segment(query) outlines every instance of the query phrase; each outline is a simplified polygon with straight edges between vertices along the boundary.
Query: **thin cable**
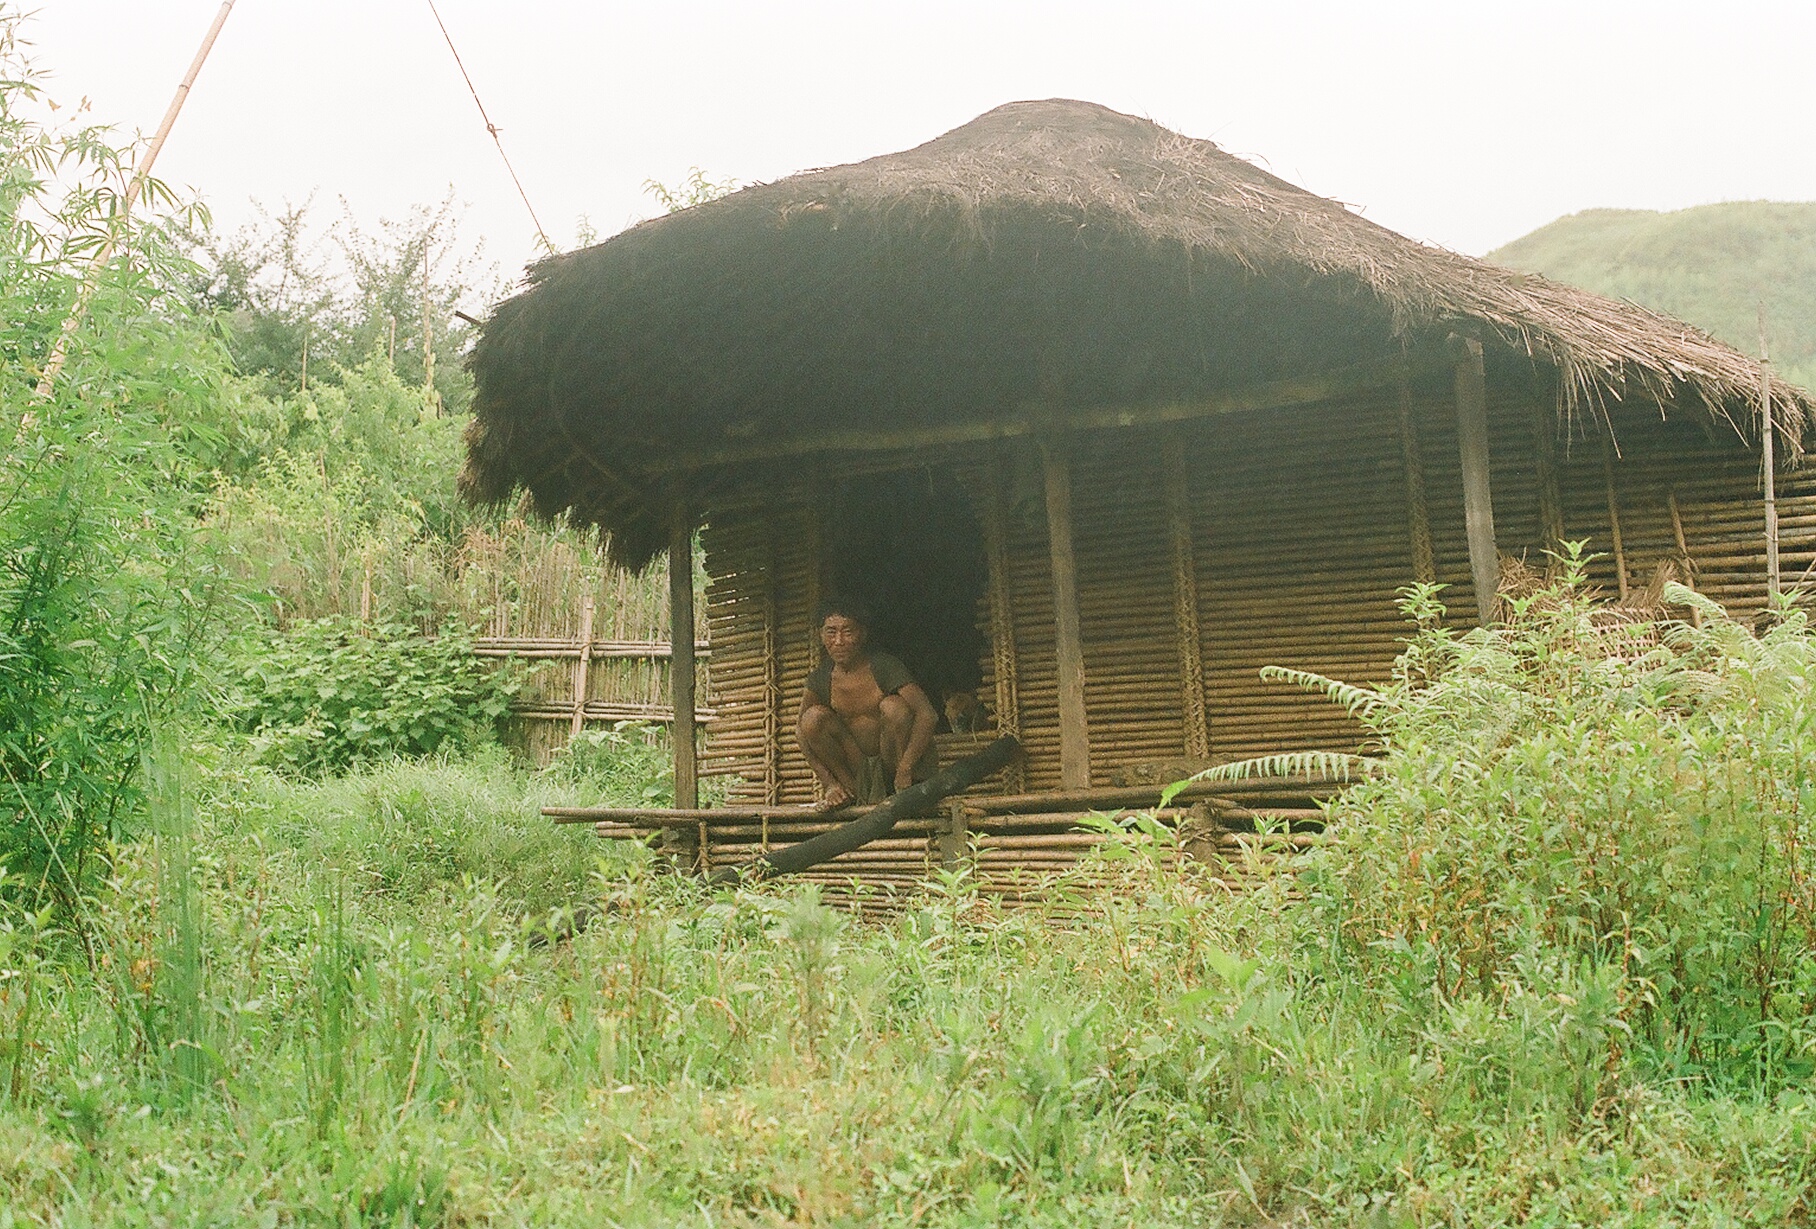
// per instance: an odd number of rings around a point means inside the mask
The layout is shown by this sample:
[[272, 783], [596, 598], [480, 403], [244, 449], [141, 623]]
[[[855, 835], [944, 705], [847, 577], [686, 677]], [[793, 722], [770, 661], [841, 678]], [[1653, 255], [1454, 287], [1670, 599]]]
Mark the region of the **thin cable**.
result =
[[490, 121], [483, 104], [433, 0], [426, 0], [478, 109], [487, 130], [494, 142], [512, 180], [531, 217], [542, 245], [549, 254], [556, 255], [556, 250], [548, 238], [539, 220], [523, 186], [502, 145], [499, 127]]

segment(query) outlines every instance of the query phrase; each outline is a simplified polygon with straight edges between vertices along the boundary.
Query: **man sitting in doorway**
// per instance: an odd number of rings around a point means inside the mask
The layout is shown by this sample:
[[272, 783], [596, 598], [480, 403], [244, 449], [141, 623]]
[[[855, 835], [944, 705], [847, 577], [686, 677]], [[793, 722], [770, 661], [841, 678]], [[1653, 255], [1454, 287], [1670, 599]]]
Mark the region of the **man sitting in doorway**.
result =
[[836, 598], [824, 603], [819, 612], [819, 634], [825, 657], [806, 682], [797, 732], [804, 755], [822, 787], [827, 810], [853, 803], [870, 805], [933, 774], [938, 760], [932, 741], [938, 717], [928, 696], [898, 659], [867, 646], [868, 610], [854, 599]]

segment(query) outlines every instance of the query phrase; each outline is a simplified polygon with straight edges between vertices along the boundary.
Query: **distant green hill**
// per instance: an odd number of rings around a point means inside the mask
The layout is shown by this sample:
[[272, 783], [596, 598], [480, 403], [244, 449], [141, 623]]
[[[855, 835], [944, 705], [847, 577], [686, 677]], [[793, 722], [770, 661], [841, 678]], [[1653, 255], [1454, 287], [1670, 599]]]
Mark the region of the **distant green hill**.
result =
[[1757, 310], [1764, 300], [1772, 361], [1786, 379], [1816, 390], [1816, 203], [1735, 202], [1662, 213], [1636, 210], [1592, 210], [1563, 217], [1488, 254], [1488, 260], [1616, 297], [1626, 298], [1694, 323], [1752, 356], [1758, 353]]

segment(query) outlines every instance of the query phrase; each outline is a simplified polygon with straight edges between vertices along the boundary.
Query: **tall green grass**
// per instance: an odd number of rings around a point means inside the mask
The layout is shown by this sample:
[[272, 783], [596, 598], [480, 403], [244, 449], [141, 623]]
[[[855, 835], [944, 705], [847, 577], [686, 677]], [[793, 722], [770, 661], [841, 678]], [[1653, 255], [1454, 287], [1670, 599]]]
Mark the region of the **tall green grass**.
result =
[[[1167, 870], [1165, 831], [1145, 825], [1096, 867], [1118, 890], [1087, 895], [1060, 883], [1049, 907], [1001, 912], [954, 876], [892, 921], [865, 923], [823, 908], [807, 886], [715, 894], [627, 849], [540, 822], [537, 803], [635, 794], [656, 766], [637, 739], [536, 777], [489, 759], [396, 764], [321, 783], [288, 782], [218, 753], [159, 777], [155, 837], [122, 852], [93, 966], [28, 916], [10, 914], [0, 939], [0, 1209], [16, 1223], [1199, 1225], [1780, 1225], [1808, 1217], [1812, 1149], [1803, 916], [1781, 890], [1800, 882], [1809, 637], [1797, 614], [1761, 639], [1709, 612], [1703, 628], [1605, 628], [1566, 582], [1490, 633], [1417, 632], [1399, 678], [1373, 707], [1382, 766], [1332, 811], [1331, 844], [1298, 863], [1258, 862], [1240, 894], [1206, 874]], [[533, 948], [529, 929], [555, 903], [595, 901], [598, 918], [570, 942]]]

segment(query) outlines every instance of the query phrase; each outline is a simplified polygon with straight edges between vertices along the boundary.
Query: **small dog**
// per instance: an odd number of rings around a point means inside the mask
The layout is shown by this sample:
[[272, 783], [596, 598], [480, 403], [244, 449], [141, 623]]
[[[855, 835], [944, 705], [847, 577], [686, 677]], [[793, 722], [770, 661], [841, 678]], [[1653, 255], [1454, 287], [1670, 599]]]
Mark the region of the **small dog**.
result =
[[983, 733], [986, 725], [986, 714], [983, 706], [973, 691], [956, 691], [947, 695], [944, 702], [944, 713], [951, 732], [975, 735]]

